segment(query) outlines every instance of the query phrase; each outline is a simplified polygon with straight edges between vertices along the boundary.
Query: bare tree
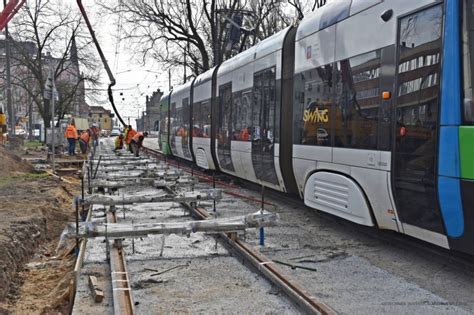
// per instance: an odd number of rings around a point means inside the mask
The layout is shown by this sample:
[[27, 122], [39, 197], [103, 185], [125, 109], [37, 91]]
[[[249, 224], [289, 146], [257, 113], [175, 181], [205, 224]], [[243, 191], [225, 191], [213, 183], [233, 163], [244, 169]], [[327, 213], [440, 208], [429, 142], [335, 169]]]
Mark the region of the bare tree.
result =
[[[235, 38], [231, 38], [231, 34], [236, 35], [238, 40], [244, 37], [239, 30], [233, 32], [231, 26], [240, 25], [235, 21], [240, 20], [247, 32], [251, 44], [274, 33], [288, 24], [276, 22], [277, 11], [281, 9], [281, 0], [158, 0], [154, 1], [140, 0], [124, 0], [118, 5], [111, 5], [109, 1], [103, 0], [102, 5], [107, 13], [117, 15], [124, 22], [122, 39], [126, 40], [133, 45], [137, 57], [144, 63], [147, 57], [152, 57], [167, 67], [188, 65], [194, 75], [204, 72], [214, 65], [218, 64], [236, 53], [241, 45], [235, 45]], [[229, 39], [234, 41], [229, 44]]]
[[294, 9], [296, 21], [301, 21], [304, 17], [307, 14], [314, 11], [319, 8], [323, 6], [327, 3], [327, 0], [288, 0], [288, 4]]
[[63, 118], [65, 114], [70, 114], [77, 110], [78, 102], [84, 102], [84, 83], [89, 82], [92, 86], [97, 85], [99, 76], [97, 64], [89, 49], [90, 44], [87, 35], [83, 30], [80, 15], [67, 3], [57, 0], [31, 0], [28, 5], [23, 7], [12, 22], [10, 43], [14, 52], [12, 56], [12, 68], [17, 69], [11, 83], [25, 91], [43, 119], [45, 127], [50, 127], [51, 113], [49, 107], [49, 102], [45, 97], [45, 86], [48, 76], [52, 74], [56, 82], [60, 98], [55, 109], [55, 115], [59, 118]]

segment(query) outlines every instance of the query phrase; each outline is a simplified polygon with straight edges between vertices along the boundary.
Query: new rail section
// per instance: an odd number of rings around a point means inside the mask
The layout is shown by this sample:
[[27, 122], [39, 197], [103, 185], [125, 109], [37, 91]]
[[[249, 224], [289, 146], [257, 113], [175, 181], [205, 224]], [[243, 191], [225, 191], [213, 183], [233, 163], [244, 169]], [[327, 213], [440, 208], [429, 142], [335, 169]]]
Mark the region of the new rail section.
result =
[[[300, 284], [287, 275], [269, 259], [238, 238], [237, 233], [222, 233], [218, 234], [234, 252], [238, 254], [247, 263], [263, 274], [266, 278], [279, 288], [308, 314], [335, 314], [335, 311], [305, 290]], [[125, 255], [121, 239], [110, 239], [106, 238], [108, 255], [109, 259], [113, 294], [114, 314], [135, 314], [132, 288], [130, 284], [129, 275], [127, 269]], [[101, 194], [89, 195], [84, 194], [81, 198], [83, 204], [89, 205], [93, 204], [110, 205], [110, 209], [107, 213], [107, 223], [117, 223], [115, 204], [121, 201], [107, 196], [108, 203], [104, 203], [98, 199]], [[100, 177], [109, 178], [112, 173], [104, 171], [103, 165], [108, 162], [107, 169], [114, 169], [114, 164], [108, 160], [101, 159], [102, 163], [96, 166], [100, 175], [90, 183], [91, 187], [103, 189], [106, 180], [101, 181]], [[180, 201], [181, 205], [190, 211], [197, 219], [206, 220], [211, 217], [203, 207], [196, 207], [196, 203]], [[167, 186], [159, 186], [167, 193], [178, 196], [174, 190]], [[147, 153], [159, 159], [161, 153], [146, 148]], [[83, 172], [88, 176], [94, 173], [92, 163], [88, 163], [89, 170]], [[109, 182], [110, 186], [121, 187], [120, 183], [116, 183], [113, 178]], [[126, 169], [136, 170], [135, 165], [125, 165]], [[167, 174], [178, 173], [165, 167]], [[151, 159], [142, 159], [143, 163], [152, 163]], [[81, 246], [81, 256], [84, 256], [85, 246]], [[150, 183], [141, 183], [156, 186], [157, 181]], [[141, 202], [151, 202], [142, 196]], [[115, 234], [110, 226], [111, 238]], [[88, 213], [89, 219], [92, 211], [90, 206]], [[80, 274], [80, 264], [76, 272]], [[180, 176], [174, 176], [178, 182]], [[78, 212], [80, 206], [76, 205], [76, 209]], [[78, 224], [75, 233], [78, 235]], [[135, 159], [134, 163], [141, 162]], [[126, 202], [131, 203], [128, 197]], [[206, 200], [201, 197], [197, 200]]]
[[287, 28], [164, 95], [160, 105], [160, 119], [155, 122], [159, 133], [159, 147], [162, 152], [187, 160], [204, 169], [218, 170], [276, 190], [300, 196], [308, 206], [362, 225], [397, 231], [451, 250], [474, 254], [474, 105], [472, 100], [474, 25], [474, 1], [470, 0], [385, 0], [331, 1], [303, 20], [298, 26]]

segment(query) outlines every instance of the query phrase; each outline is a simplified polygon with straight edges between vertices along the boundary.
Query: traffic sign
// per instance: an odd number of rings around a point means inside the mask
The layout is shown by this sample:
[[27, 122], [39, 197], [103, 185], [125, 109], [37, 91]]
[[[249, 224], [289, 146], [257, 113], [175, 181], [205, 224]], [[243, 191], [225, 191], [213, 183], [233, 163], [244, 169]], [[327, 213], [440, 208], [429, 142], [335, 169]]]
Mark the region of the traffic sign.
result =
[[45, 99], [51, 100], [53, 96], [55, 101], [59, 101], [59, 95], [55, 85], [55, 80], [54, 80], [52, 75], [50, 73], [45, 83], [44, 96]]

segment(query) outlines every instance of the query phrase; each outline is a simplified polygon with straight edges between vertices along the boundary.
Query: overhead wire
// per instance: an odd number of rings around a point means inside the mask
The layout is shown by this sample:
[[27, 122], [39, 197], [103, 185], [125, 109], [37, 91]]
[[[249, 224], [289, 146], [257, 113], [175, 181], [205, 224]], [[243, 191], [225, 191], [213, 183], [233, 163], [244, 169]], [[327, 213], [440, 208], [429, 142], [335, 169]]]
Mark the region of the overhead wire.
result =
[[119, 63], [120, 55], [121, 38], [122, 34], [123, 22], [123, 17], [121, 9], [122, 4], [122, 0], [120, 0], [118, 6], [118, 12], [119, 12], [117, 24], [116, 39], [115, 55], [114, 66], [114, 72], [117, 73]]

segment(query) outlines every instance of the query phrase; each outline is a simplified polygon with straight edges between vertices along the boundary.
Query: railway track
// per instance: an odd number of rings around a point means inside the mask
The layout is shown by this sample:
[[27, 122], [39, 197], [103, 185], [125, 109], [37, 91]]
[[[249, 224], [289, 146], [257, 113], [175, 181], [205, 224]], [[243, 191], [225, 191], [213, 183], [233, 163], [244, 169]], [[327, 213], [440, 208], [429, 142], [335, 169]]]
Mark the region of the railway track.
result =
[[[125, 251], [121, 243], [121, 240], [106, 240], [109, 248], [109, 258], [111, 275], [113, 299], [114, 313], [116, 315], [131, 315], [135, 314], [133, 298], [125, 255]], [[108, 211], [107, 216], [107, 222], [112, 223], [117, 223], [116, 211]]]
[[[362, 226], [329, 214], [311, 209], [317, 212], [318, 216], [334, 224], [342, 225], [346, 228], [374, 239], [382, 241], [392, 246], [405, 249], [410, 249], [414, 252], [421, 252], [426, 255], [430, 255], [446, 263], [455, 264], [457, 267], [474, 274], [474, 257], [466, 254], [445, 249], [440, 247], [409, 236], [392, 231], [384, 230]], [[296, 204], [302, 207], [306, 207], [303, 202], [299, 197], [271, 190], [266, 190], [265, 194], [273, 199], [286, 203]], [[225, 175], [219, 177], [215, 184], [231, 189], [240, 187], [230, 182], [232, 177]], [[260, 186], [254, 183], [239, 179], [245, 182], [245, 188], [250, 189], [256, 192], [260, 192]], [[174, 162], [189, 173], [192, 169], [189, 162], [185, 161]], [[260, 199], [252, 197], [235, 194], [231, 191], [227, 191], [228, 194], [234, 194], [234, 196], [256, 202], [260, 202]], [[147, 153], [158, 158], [163, 158], [161, 152], [152, 149], [146, 148]], [[204, 180], [212, 181], [212, 177], [207, 176], [203, 176]], [[193, 172], [197, 174], [205, 174], [193, 168]], [[274, 205], [271, 203], [266, 201], [266, 205]], [[169, 158], [167, 158], [168, 163], [173, 163]]]
[[[426, 252], [435, 257], [430, 265], [434, 272], [445, 269], [443, 263], [439, 264], [437, 259], [472, 271], [472, 262], [452, 253], [421, 242], [412, 244], [412, 238], [385, 231], [365, 228], [326, 214], [309, 209], [307, 214], [302, 201], [295, 197], [267, 189], [266, 209], [274, 208], [284, 219], [285, 224], [269, 231], [268, 244], [260, 251], [257, 245], [252, 246], [236, 237], [241, 234], [224, 232], [187, 236], [172, 235], [161, 238], [147, 238], [133, 242], [129, 235], [123, 240], [110, 240], [110, 262], [103, 269], [113, 287], [105, 290], [110, 298], [108, 305], [113, 306], [116, 314], [146, 313], [150, 309], [160, 312], [187, 310], [232, 310], [227, 293], [244, 300], [263, 301], [271, 306], [267, 310], [297, 309], [309, 314], [335, 314], [334, 310], [323, 302], [327, 302], [346, 312], [356, 305], [347, 305], [357, 288], [356, 282], [366, 285], [358, 276], [361, 270], [370, 270], [366, 278], [381, 276], [379, 268], [389, 271], [383, 280], [384, 286], [388, 275], [390, 279], [385, 292], [403, 292], [405, 286], [412, 292], [418, 292], [410, 303], [415, 303], [428, 294], [414, 284], [405, 283], [386, 258], [371, 258], [380, 254], [389, 258], [407, 253], [407, 258], [425, 266]], [[139, 225], [145, 223], [189, 221], [183, 213], [190, 213], [196, 218], [201, 220], [230, 217], [258, 209], [261, 203], [259, 186], [221, 174], [207, 174], [182, 161], [166, 160], [168, 166], [179, 166], [182, 181], [189, 177], [183, 171], [200, 178], [200, 182], [188, 187], [158, 186], [143, 182], [141, 187], [127, 187], [122, 184], [111, 199], [123, 199], [123, 194], [134, 200], [139, 196], [159, 196], [161, 191], [169, 196], [171, 192], [206, 189], [214, 183], [226, 197], [219, 203], [217, 212], [213, 208], [212, 200], [194, 202], [178, 200], [172, 204], [150, 204], [127, 206], [128, 201], [116, 206], [118, 223]], [[387, 297], [378, 302], [378, 312], [390, 309], [400, 311], [404, 310], [397, 299]], [[159, 151], [146, 149], [149, 159], [142, 160], [153, 164], [154, 169], [164, 168], [175, 171], [154, 159], [164, 160]], [[193, 300], [204, 308], [194, 308], [184, 300], [184, 292], [191, 288], [193, 296], [197, 291], [205, 300]], [[99, 169], [98, 176], [93, 182], [95, 188], [111, 174], [115, 184], [117, 174]], [[131, 159], [125, 167], [130, 172], [121, 173], [129, 176], [143, 172]], [[245, 237], [252, 244], [258, 244], [258, 230], [246, 232]], [[258, 282], [248, 281], [249, 270], [262, 276]], [[326, 239], [326, 227], [334, 226], [335, 238]], [[431, 296], [428, 300], [435, 305], [445, 305], [437, 297]], [[370, 307], [374, 301], [368, 296], [359, 302]], [[354, 269], [354, 276], [340, 278], [337, 274], [351, 273]], [[296, 264], [309, 269], [296, 271], [291, 264]], [[216, 293], [211, 304], [206, 305], [206, 299]], [[308, 214], [315, 218], [315, 225], [308, 221]], [[349, 258], [331, 260], [339, 254]], [[259, 309], [259, 305], [250, 303], [250, 309]], [[204, 276], [197, 281], [188, 281], [199, 275]], [[408, 252], [390, 247], [409, 248]], [[249, 292], [242, 288], [252, 288], [252, 295], [248, 296]], [[312, 242], [313, 235], [323, 237]], [[416, 278], [415, 267], [409, 273]], [[284, 267], [285, 263], [290, 263], [291, 270]], [[122, 259], [128, 266], [119, 266]], [[176, 307], [183, 301], [185, 308]], [[214, 277], [205, 276], [209, 271]], [[97, 162], [92, 169], [97, 170]], [[319, 226], [323, 232], [317, 233]], [[370, 241], [369, 237], [380, 241]], [[459, 300], [446, 300], [455, 303]]]
[[[305, 313], [310, 314], [336, 314], [336, 312], [318, 298], [310, 294], [303, 286], [283, 272], [275, 263], [256, 250], [251, 246], [238, 238], [237, 233], [220, 233], [215, 236], [221, 240], [229, 249], [241, 258], [245, 265], [253, 266], [253, 269], [261, 274], [279, 289]], [[122, 240], [107, 240], [111, 274], [114, 314], [135, 314], [132, 287], [125, 257], [125, 251], [122, 245]], [[185, 170], [205, 181], [212, 182], [227, 188], [238, 188], [235, 185], [228, 183], [221, 179], [215, 179], [197, 170], [184, 166]], [[194, 217], [203, 220], [209, 219], [210, 216], [206, 209], [196, 206], [197, 203], [181, 202], [181, 205], [190, 211]], [[118, 222], [114, 207], [107, 213], [107, 222], [114, 223]], [[159, 152], [146, 149], [147, 154], [159, 159]], [[237, 196], [257, 202], [259, 199], [251, 197]], [[99, 169], [100, 165], [94, 165], [95, 170]], [[173, 165], [173, 161], [166, 161], [170, 164]], [[181, 169], [184, 165], [179, 165]], [[272, 204], [267, 202], [268, 206]]]

